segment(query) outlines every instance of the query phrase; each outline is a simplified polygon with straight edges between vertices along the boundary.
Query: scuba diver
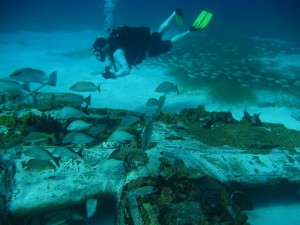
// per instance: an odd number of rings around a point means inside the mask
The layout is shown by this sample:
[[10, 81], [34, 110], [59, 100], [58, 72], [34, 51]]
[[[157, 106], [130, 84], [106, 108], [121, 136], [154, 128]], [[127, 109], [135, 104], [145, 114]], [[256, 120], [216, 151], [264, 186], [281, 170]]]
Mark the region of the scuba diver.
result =
[[[176, 9], [169, 18], [161, 24], [157, 32], [151, 33], [149, 27], [131, 27], [127, 26], [119, 27], [115, 27], [107, 31], [109, 37], [98, 37], [93, 44], [93, 52], [97, 59], [103, 62], [108, 58], [108, 62], [101, 76], [106, 79], [115, 79], [119, 77], [130, 75], [131, 67], [139, 64], [149, 57], [153, 57], [161, 55], [169, 51], [173, 46], [177, 42], [190, 33], [203, 29], [210, 21], [213, 14], [202, 10], [188, 31], [182, 33], [175, 36], [169, 40], [162, 40], [162, 37], [174, 19], [177, 25], [183, 24], [184, 18], [183, 14], [180, 9]], [[109, 71], [113, 66], [114, 72]]]

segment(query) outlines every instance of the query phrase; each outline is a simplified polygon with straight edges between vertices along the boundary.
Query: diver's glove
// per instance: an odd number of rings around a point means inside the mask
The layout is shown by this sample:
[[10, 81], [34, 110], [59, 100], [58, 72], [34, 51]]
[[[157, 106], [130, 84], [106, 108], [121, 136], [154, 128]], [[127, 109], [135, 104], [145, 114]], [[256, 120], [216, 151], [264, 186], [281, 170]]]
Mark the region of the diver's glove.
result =
[[106, 79], [116, 79], [117, 78], [115, 74], [115, 73], [109, 71], [109, 67], [105, 67], [105, 69], [102, 73], [102, 77]]

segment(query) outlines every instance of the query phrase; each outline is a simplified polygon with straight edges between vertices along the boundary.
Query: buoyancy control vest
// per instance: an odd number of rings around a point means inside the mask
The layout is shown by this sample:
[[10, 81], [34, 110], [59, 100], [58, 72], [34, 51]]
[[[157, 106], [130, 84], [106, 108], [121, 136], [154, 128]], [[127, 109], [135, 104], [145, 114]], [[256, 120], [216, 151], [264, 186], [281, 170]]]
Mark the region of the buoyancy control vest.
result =
[[114, 62], [113, 57], [113, 53], [119, 48], [124, 50], [127, 62], [130, 65], [137, 65], [141, 63], [147, 57], [147, 53], [149, 45], [151, 34], [149, 27], [134, 27], [124, 26], [122, 27], [117, 27], [112, 30], [108, 39], [109, 46], [108, 49], [108, 54], [113, 63]]

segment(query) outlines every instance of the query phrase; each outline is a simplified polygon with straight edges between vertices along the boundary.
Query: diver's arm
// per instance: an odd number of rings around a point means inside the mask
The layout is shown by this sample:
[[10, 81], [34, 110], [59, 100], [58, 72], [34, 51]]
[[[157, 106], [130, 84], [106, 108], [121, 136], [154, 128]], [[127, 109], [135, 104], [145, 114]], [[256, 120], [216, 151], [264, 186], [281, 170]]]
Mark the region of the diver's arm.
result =
[[113, 64], [111, 60], [107, 60], [109, 61], [107, 62], [104, 70], [102, 73], [103, 74], [110, 73], [110, 70], [113, 66]]
[[104, 71], [102, 73], [102, 77], [106, 79], [115, 79], [116, 77], [114, 73], [112, 72], [110, 72], [111, 67], [113, 67], [113, 62], [110, 60], [109, 60], [106, 65]]
[[116, 77], [120, 77], [125, 76], [130, 74], [130, 67], [127, 62], [125, 55], [125, 53], [123, 49], [117, 49], [114, 53], [113, 55], [114, 61], [118, 66], [118, 71], [114, 73]]
[[110, 70], [113, 66], [113, 62], [110, 60], [108, 60], [105, 67], [105, 70]]

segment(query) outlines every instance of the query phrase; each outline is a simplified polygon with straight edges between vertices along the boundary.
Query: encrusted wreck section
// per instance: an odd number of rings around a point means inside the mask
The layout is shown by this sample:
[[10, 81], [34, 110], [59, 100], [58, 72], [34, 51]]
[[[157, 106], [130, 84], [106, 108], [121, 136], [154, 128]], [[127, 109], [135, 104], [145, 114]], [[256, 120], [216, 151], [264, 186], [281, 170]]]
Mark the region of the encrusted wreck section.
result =
[[[251, 202], [241, 191], [241, 187], [250, 187], [280, 185], [297, 185], [300, 180], [300, 131], [286, 129], [283, 125], [262, 123], [253, 123], [246, 119], [239, 121], [233, 118], [230, 112], [208, 112], [200, 105], [198, 108], [186, 109], [179, 114], [159, 112], [153, 116], [153, 125], [151, 138], [142, 132], [150, 118], [135, 112], [105, 109], [91, 109], [89, 115], [83, 114], [78, 118], [63, 120], [52, 118], [53, 112], [46, 112], [28, 110], [15, 116], [0, 115], [1, 135], [1, 156], [9, 155], [14, 157], [1, 158], [1, 171], [6, 183], [1, 186], [1, 205], [0, 212], [7, 220], [0, 224], [25, 224], [63, 224], [91, 224], [103, 216], [103, 211], [117, 224], [220, 224], [247, 224], [247, 217], [244, 211], [253, 209]], [[70, 148], [79, 155], [72, 157], [60, 156], [59, 165], [53, 168], [31, 169], [28, 163], [31, 159], [23, 154], [31, 150], [35, 143], [23, 140], [28, 136], [33, 125], [48, 135], [53, 134], [50, 138], [45, 138], [38, 145], [56, 157], [57, 148], [62, 146]], [[67, 144], [63, 142], [69, 124], [77, 119], [93, 124], [93, 133], [86, 130], [84, 134], [94, 135], [91, 142], [79, 144], [75, 143]], [[88, 219], [85, 205], [88, 199], [98, 199], [96, 214]], [[3, 166], [8, 163], [15, 169], [9, 171]], [[147, 144], [143, 143], [143, 136], [147, 136]], [[63, 222], [56, 221], [52, 218], [59, 218]]]

